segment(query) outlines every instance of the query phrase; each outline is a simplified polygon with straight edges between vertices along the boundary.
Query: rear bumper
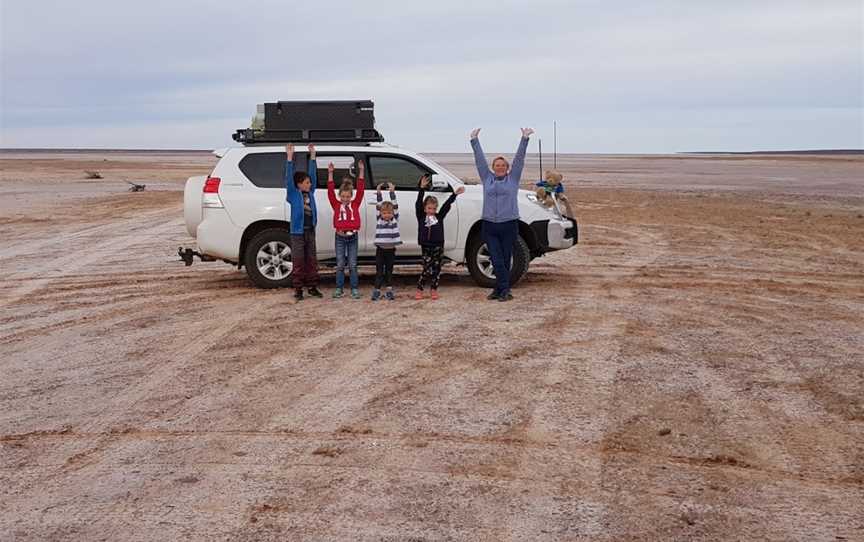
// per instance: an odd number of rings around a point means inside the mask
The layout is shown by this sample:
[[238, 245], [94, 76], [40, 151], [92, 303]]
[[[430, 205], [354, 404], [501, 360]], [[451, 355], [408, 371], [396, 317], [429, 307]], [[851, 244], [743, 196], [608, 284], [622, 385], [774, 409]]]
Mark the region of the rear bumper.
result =
[[240, 243], [243, 231], [232, 222], [224, 208], [204, 208], [202, 220], [198, 226], [196, 234], [198, 249], [201, 254], [233, 262], [239, 262], [240, 257], [239, 252]]

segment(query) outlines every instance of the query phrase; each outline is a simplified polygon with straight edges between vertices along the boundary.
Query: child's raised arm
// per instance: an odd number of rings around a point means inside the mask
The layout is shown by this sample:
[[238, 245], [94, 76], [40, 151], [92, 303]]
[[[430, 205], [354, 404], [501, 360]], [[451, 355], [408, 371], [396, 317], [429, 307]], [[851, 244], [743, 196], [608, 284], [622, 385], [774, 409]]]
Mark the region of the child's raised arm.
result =
[[328, 199], [331, 205], [334, 210], [338, 209], [339, 204], [339, 200], [336, 196], [335, 189], [334, 173], [335, 167], [332, 161], [328, 165], [328, 172], [327, 191]]
[[491, 172], [479, 141], [478, 134], [479, 136], [480, 127], [472, 131], [470, 135], [470, 143], [473, 151], [475, 163], [481, 182], [489, 176]]
[[286, 147], [286, 161], [284, 173], [284, 179], [286, 190], [286, 200], [289, 200], [291, 194], [298, 191], [293, 180], [295, 169], [293, 160], [294, 150], [294, 145], [290, 143]]
[[456, 197], [464, 192], [465, 188], [461, 186], [457, 188], [445, 202], [437, 214], [437, 218], [442, 221], [450, 211], [452, 204], [455, 201]]
[[399, 210], [396, 194], [395, 187], [393, 183], [389, 183], [389, 190], [390, 200], [393, 204], [394, 218], [398, 220], [399, 216], [398, 208]]
[[527, 147], [530, 135], [534, 133], [534, 130], [530, 128], [522, 128], [522, 137], [512, 164], [510, 175], [511, 181], [518, 185], [521, 179], [521, 175], [523, 170]]
[[309, 155], [309, 159], [308, 174], [311, 180], [311, 184], [310, 193], [315, 191], [317, 186], [318, 181], [317, 177], [317, 173], [316, 150], [314, 144], [309, 144], [308, 147]]
[[358, 177], [356, 190], [356, 194], [354, 199], [354, 203], [361, 202], [365, 192], [365, 164], [362, 159], [357, 163], [358, 169]]
[[417, 199], [415, 203], [415, 209], [418, 221], [422, 221], [425, 214], [423, 206], [423, 200], [425, 195], [425, 191], [428, 186], [430, 182], [428, 175], [422, 175], [419, 180], [419, 187]]

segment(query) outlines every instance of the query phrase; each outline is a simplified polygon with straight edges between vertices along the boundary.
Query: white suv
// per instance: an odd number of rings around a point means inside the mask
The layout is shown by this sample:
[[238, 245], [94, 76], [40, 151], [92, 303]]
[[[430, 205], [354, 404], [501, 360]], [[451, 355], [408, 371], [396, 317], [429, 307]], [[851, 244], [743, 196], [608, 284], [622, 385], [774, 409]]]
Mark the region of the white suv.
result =
[[[197, 239], [197, 251], [180, 248], [180, 255], [189, 266], [194, 255], [205, 261], [221, 260], [239, 267], [245, 266], [250, 279], [261, 288], [289, 287], [291, 271], [289, 215], [284, 182], [285, 152], [283, 146], [247, 146], [213, 151], [220, 159], [209, 177], [190, 177], [185, 185], [184, 210], [188, 232]], [[367, 176], [363, 223], [359, 238], [358, 265], [374, 265], [375, 185], [390, 182], [394, 183], [400, 210], [400, 229], [403, 242], [397, 249], [396, 264], [419, 264], [421, 251], [417, 241], [417, 222], [414, 211], [418, 178], [425, 173], [432, 176], [432, 187], [429, 192], [443, 202], [454, 189], [464, 185], [460, 179], [432, 160], [404, 149], [384, 144], [371, 143], [363, 145], [317, 145], [318, 185], [315, 190], [318, 213], [317, 247], [319, 263], [323, 266], [335, 266], [334, 235], [332, 227], [332, 210], [326, 195], [327, 164], [332, 161], [336, 165], [335, 179], [354, 174], [356, 161], [365, 160]], [[514, 252], [510, 282], [515, 283], [524, 276], [532, 259], [550, 251], [569, 248], [579, 240], [575, 217], [565, 217], [557, 207], [549, 209], [539, 204], [533, 191], [519, 190], [519, 237]], [[494, 275], [489, 254], [481, 236], [482, 186], [468, 184], [464, 193], [456, 199], [445, 223], [444, 257], [449, 261], [467, 265], [471, 275], [480, 286], [494, 287]], [[308, 154], [299, 144], [294, 159], [298, 171], [307, 170]]]

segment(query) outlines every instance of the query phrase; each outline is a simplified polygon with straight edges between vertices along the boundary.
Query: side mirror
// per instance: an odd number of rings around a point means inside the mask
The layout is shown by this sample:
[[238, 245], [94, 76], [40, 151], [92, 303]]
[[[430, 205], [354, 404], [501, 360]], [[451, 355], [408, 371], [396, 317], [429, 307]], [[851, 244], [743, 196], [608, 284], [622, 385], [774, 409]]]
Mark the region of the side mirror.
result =
[[433, 174], [431, 178], [431, 186], [433, 190], [445, 190], [449, 187], [449, 183], [445, 180], [438, 174]]

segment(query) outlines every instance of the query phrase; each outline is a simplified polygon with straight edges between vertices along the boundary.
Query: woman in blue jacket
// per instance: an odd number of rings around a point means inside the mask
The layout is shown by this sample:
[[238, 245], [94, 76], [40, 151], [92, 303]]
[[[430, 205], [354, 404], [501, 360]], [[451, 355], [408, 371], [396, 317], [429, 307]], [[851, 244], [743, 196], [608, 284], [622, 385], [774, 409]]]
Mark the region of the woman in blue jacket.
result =
[[486, 299], [492, 300], [507, 301], [513, 299], [510, 289], [510, 271], [513, 248], [518, 235], [518, 191], [529, 139], [534, 130], [530, 128], [522, 128], [522, 137], [511, 167], [503, 156], [497, 156], [493, 161], [491, 171], [483, 153], [478, 137], [480, 128], [471, 131], [470, 140], [478, 172], [483, 188], [482, 234], [490, 254], [496, 279], [496, 286]]

